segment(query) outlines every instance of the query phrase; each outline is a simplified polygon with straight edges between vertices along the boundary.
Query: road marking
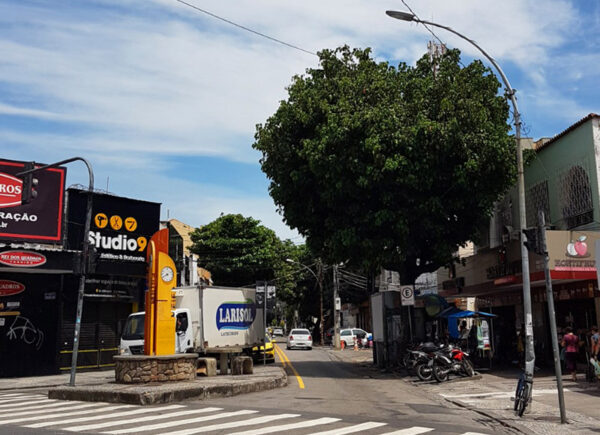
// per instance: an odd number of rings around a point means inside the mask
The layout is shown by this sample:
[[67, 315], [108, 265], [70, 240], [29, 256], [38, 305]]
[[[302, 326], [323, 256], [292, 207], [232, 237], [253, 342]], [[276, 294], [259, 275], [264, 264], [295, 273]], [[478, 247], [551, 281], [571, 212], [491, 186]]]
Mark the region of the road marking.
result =
[[432, 431], [434, 430], [433, 428], [421, 427], [415, 426], [413, 427], [383, 434], [381, 435], [416, 435]]
[[254, 430], [243, 432], [237, 432], [229, 435], [258, 435], [284, 431], [289, 430], [309, 427], [327, 424], [339, 421], [341, 420], [338, 418], [334, 418], [327, 417], [323, 418], [284, 425], [261, 428]]
[[220, 430], [245, 426], [267, 423], [272, 421], [290, 418], [300, 417], [300, 414], [280, 414], [269, 416], [259, 417], [247, 420], [238, 421], [220, 424], [211, 425], [198, 428], [188, 429], [180, 431], [167, 433], [163, 433], [160, 435], [188, 435], [211, 431]]
[[283, 360], [285, 360], [285, 363], [290, 367], [296, 378], [300, 389], [304, 389], [305, 387], [303, 380], [290, 361], [287, 356], [279, 346], [275, 344], [275, 348], [278, 353]]
[[259, 411], [251, 410], [240, 410], [242, 411], [228, 412], [202, 417], [161, 423], [153, 425], [138, 426], [133, 428], [113, 431], [103, 432], [109, 434], [116, 434], [133, 433], [145, 431], [161, 429], [170, 427], [181, 426], [181, 425], [208, 421], [221, 418], [235, 417], [236, 416], [256, 413]]
[[[45, 396], [41, 395], [37, 395], [35, 396], [13, 398], [12, 398], [5, 400], [1, 400], [0, 403], [5, 404], [10, 404], [16, 402], [23, 402], [27, 403], [33, 400], [48, 400]], [[3, 407], [6, 406], [11, 406], [9, 405], [2, 405]]]
[[32, 400], [34, 401], [29, 400], [23, 403], [15, 403], [4, 405], [0, 405], [0, 411], [4, 411], [8, 410], [12, 408], [20, 408], [27, 407], [41, 403], [45, 403], [49, 402], [49, 399], [42, 399], [38, 400]]
[[81, 404], [78, 402], [73, 405], [66, 405], [63, 403], [58, 403], [41, 406], [25, 411], [14, 413], [0, 414], [0, 416], [15, 417], [27, 415], [38, 415], [43, 414], [54, 413], [64, 411], [69, 411], [78, 409], [94, 407], [97, 406], [97, 403], [91, 403]]
[[53, 418], [59, 418], [77, 415], [84, 413], [91, 412], [101, 412], [126, 407], [121, 405], [119, 406], [112, 406], [108, 407], [103, 405], [99, 406], [96, 404], [92, 405], [96, 405], [96, 409], [79, 411], [73, 412], [65, 412], [48, 416], [37, 416], [25, 417], [16, 419], [4, 420], [2, 422], [3, 424], [12, 423], [17, 423], [31, 421], [45, 420]]
[[461, 435], [486, 435], [488, 434], [473, 432], [466, 432]]
[[335, 429], [329, 431], [325, 431], [311, 434], [312, 435], [340, 435], [353, 433], [371, 429], [378, 427], [387, 425], [386, 423], [374, 422], [368, 422], [360, 424], [343, 428]]
[[274, 349], [284, 368], [285, 370], [286, 364], [285, 359], [281, 353], [280, 353], [281, 351], [279, 347], [275, 344], [274, 345]]
[[[112, 413], [103, 413], [99, 415], [74, 418], [63, 420], [38, 423], [24, 426], [30, 428], [39, 428], [51, 426], [85, 422], [99, 420], [103, 420], [110, 418], [120, 417], [138, 414], [143, 414], [160, 410], [170, 410], [183, 408], [185, 405], [171, 405], [166, 407], [156, 408], [139, 408], [131, 410]], [[108, 410], [106, 407], [102, 411]]]
[[17, 396], [22, 397], [32, 397], [32, 395], [24, 393], [11, 393], [9, 394], [4, 394], [0, 395], [0, 399], [6, 397], [13, 397]]
[[[90, 430], [95, 430], [112, 426], [117, 426], [141, 422], [145, 422], [176, 417], [187, 415], [209, 412], [215, 410], [222, 410], [222, 408], [205, 408], [203, 409], [198, 409], [174, 412], [150, 416], [146, 416], [137, 418], [133, 418], [108, 422], [64, 428], [61, 429], [63, 430], [75, 432], [80, 432]], [[156, 411], [160, 409], [155, 408], [149, 410]]]

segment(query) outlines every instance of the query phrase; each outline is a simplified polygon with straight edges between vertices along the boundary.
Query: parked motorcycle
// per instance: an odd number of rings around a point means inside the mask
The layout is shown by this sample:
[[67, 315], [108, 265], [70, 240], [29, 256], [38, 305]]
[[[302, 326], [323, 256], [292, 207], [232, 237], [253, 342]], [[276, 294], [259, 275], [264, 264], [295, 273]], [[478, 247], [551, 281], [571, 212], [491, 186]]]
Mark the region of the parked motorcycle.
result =
[[419, 379], [423, 381], [428, 381], [432, 379], [432, 369], [430, 362], [433, 358], [436, 352], [444, 348], [431, 343], [424, 343], [412, 350], [407, 350], [404, 361], [405, 368], [409, 371], [413, 370]]
[[446, 381], [451, 373], [457, 374], [463, 376], [471, 377], [475, 375], [474, 367], [471, 361], [470, 361], [468, 353], [464, 352], [459, 347], [453, 347], [446, 351], [440, 351], [436, 353], [433, 359], [430, 363], [433, 376], [438, 382], [442, 382]]

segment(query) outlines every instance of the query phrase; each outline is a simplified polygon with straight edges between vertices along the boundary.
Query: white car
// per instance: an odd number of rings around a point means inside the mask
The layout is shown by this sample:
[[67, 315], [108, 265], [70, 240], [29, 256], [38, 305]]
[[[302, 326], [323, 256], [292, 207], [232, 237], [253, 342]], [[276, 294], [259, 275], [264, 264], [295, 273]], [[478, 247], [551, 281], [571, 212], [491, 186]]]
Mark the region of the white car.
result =
[[345, 347], [350, 347], [354, 346], [355, 336], [358, 340], [362, 340], [358, 343], [362, 343], [362, 346], [367, 346], [369, 341], [371, 334], [361, 329], [357, 328], [351, 328], [347, 329], [340, 329], [340, 340], [345, 342]]
[[273, 336], [284, 336], [284, 334], [283, 329], [279, 327], [275, 327], [274, 329], [273, 327]]
[[292, 329], [287, 339], [287, 349], [297, 348], [301, 348], [312, 349], [313, 342], [312, 337], [310, 333], [307, 329]]

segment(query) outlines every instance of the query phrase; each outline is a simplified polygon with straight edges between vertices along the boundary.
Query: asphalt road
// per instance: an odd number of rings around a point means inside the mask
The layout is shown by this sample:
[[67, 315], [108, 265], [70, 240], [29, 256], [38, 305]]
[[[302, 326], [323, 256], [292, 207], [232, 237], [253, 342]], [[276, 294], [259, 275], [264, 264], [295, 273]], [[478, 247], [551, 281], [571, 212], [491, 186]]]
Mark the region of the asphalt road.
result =
[[[481, 434], [504, 433], [504, 428], [493, 420], [468, 410], [450, 405], [424, 389], [373, 368], [338, 360], [329, 349], [316, 347], [311, 350], [287, 350], [283, 344], [279, 349], [281, 358], [290, 362], [284, 365], [289, 375], [289, 385], [284, 388], [231, 397], [208, 400], [192, 400], [175, 404], [167, 404], [148, 407], [101, 403], [49, 401], [42, 391], [16, 391], [0, 394], [0, 434], [137, 433], [181, 435], [195, 433], [228, 434], [260, 434], [271, 433], [337, 435], [352, 433], [376, 435], [459, 434]], [[282, 364], [278, 355], [276, 364]]]
[[[240, 397], [217, 399], [210, 403], [219, 406], [236, 406], [251, 404], [253, 408], [268, 411], [301, 413], [305, 417], [318, 418], [328, 416], [340, 418], [347, 422], [359, 423], [367, 421], [386, 422], [386, 428], [359, 433], [387, 433], [395, 429], [403, 429], [415, 426], [433, 428], [432, 433], [461, 434], [466, 432], [485, 433], [504, 433], [504, 428], [495, 421], [470, 411], [450, 405], [420, 388], [390, 374], [385, 374], [374, 368], [337, 360], [328, 348], [315, 347], [311, 350], [286, 350], [285, 343], [279, 342], [279, 349], [284, 352], [301, 378], [301, 383], [288, 368], [289, 384], [287, 388], [254, 393]], [[280, 358], [276, 357], [276, 362], [281, 365]], [[300, 388], [300, 384], [304, 384], [304, 388]]]

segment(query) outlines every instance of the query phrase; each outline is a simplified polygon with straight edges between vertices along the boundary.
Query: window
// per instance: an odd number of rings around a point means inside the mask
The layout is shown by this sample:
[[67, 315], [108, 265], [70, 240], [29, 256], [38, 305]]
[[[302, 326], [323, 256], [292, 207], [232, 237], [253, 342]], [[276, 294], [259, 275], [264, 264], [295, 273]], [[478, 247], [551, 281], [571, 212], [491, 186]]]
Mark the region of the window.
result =
[[188, 322], [187, 313], [183, 312], [184, 313], [179, 313], [177, 314], [176, 323], [176, 332], [182, 332], [187, 330], [188, 326]]
[[593, 208], [591, 188], [589, 178], [585, 169], [581, 166], [577, 165], [562, 173], [559, 180], [560, 190], [560, 205], [563, 218], [568, 229], [574, 228], [584, 225], [593, 221]]
[[351, 335], [351, 331], [349, 330], [343, 330], [340, 335], [343, 336], [349, 336]]
[[538, 214], [539, 210], [543, 211], [544, 213], [546, 223], [551, 222], [550, 215], [549, 200], [548, 181], [546, 180], [535, 185], [527, 191], [527, 196], [526, 203], [527, 227], [538, 226]]

